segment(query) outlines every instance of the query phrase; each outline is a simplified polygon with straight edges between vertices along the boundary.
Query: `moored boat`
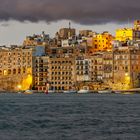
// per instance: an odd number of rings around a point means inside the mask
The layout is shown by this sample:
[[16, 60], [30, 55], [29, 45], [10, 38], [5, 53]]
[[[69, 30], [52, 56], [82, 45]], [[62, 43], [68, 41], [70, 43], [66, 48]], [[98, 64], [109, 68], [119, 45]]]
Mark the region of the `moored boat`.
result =
[[86, 89], [82, 89], [77, 92], [79, 93], [90, 93], [90, 90]]
[[57, 92], [54, 90], [48, 90], [48, 93], [52, 93], [52, 94]]
[[67, 94], [71, 93], [73, 94], [76, 93], [78, 92], [75, 90], [65, 90], [67, 91], [63, 91], [63, 93], [69, 93]]
[[119, 91], [113, 91], [113, 93], [117, 94], [121, 94], [123, 92]]
[[99, 90], [98, 93], [103, 94], [113, 93], [112, 92], [112, 90]]
[[33, 94], [33, 91], [31, 90], [27, 90], [23, 93], [26, 94]]

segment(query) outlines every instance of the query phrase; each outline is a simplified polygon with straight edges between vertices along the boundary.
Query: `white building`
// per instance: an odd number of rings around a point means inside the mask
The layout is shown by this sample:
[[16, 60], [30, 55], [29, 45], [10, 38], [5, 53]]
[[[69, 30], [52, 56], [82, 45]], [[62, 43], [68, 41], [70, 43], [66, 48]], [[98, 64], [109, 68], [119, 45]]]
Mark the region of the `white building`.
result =
[[88, 59], [86, 59], [82, 57], [78, 57], [76, 60], [76, 81], [79, 82], [86, 81], [90, 81], [90, 60]]

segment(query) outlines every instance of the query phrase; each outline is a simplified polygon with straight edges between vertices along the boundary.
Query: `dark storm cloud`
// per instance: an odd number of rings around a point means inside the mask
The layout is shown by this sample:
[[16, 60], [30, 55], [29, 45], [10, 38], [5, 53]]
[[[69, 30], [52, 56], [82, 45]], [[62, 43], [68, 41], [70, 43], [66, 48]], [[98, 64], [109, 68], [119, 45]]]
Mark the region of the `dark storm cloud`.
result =
[[82, 24], [101, 24], [111, 22], [125, 22], [129, 19], [131, 20], [136, 19], [140, 19], [140, 0], [0, 0], [0, 20], [5, 20], [14, 19], [20, 21], [24, 21], [28, 20], [32, 22], [35, 22], [43, 20], [43, 21], [50, 22], [66, 19]]

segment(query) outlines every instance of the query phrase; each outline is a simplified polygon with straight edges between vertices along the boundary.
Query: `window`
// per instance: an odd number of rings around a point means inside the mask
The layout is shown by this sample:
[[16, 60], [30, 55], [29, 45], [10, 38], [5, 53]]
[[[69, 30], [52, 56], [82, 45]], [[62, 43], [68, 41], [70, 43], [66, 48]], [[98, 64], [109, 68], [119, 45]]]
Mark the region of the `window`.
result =
[[2, 71], [0, 69], [0, 75], [2, 75]]
[[16, 74], [16, 69], [13, 69], [13, 74]]
[[11, 70], [9, 68], [8, 70], [8, 75], [12, 74], [11, 73]]
[[19, 75], [21, 73], [21, 69], [19, 67], [18, 72]]

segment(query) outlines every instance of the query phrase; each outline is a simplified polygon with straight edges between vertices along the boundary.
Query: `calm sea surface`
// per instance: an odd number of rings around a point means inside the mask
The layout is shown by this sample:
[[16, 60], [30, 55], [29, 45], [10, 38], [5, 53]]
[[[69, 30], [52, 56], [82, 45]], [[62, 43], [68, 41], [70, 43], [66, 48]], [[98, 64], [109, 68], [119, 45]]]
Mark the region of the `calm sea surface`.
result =
[[0, 94], [0, 140], [140, 140], [140, 94], [128, 95], [113, 95], [83, 94], [79, 95], [69, 94], [51, 95], [37, 94], [32, 95], [12, 94]]

